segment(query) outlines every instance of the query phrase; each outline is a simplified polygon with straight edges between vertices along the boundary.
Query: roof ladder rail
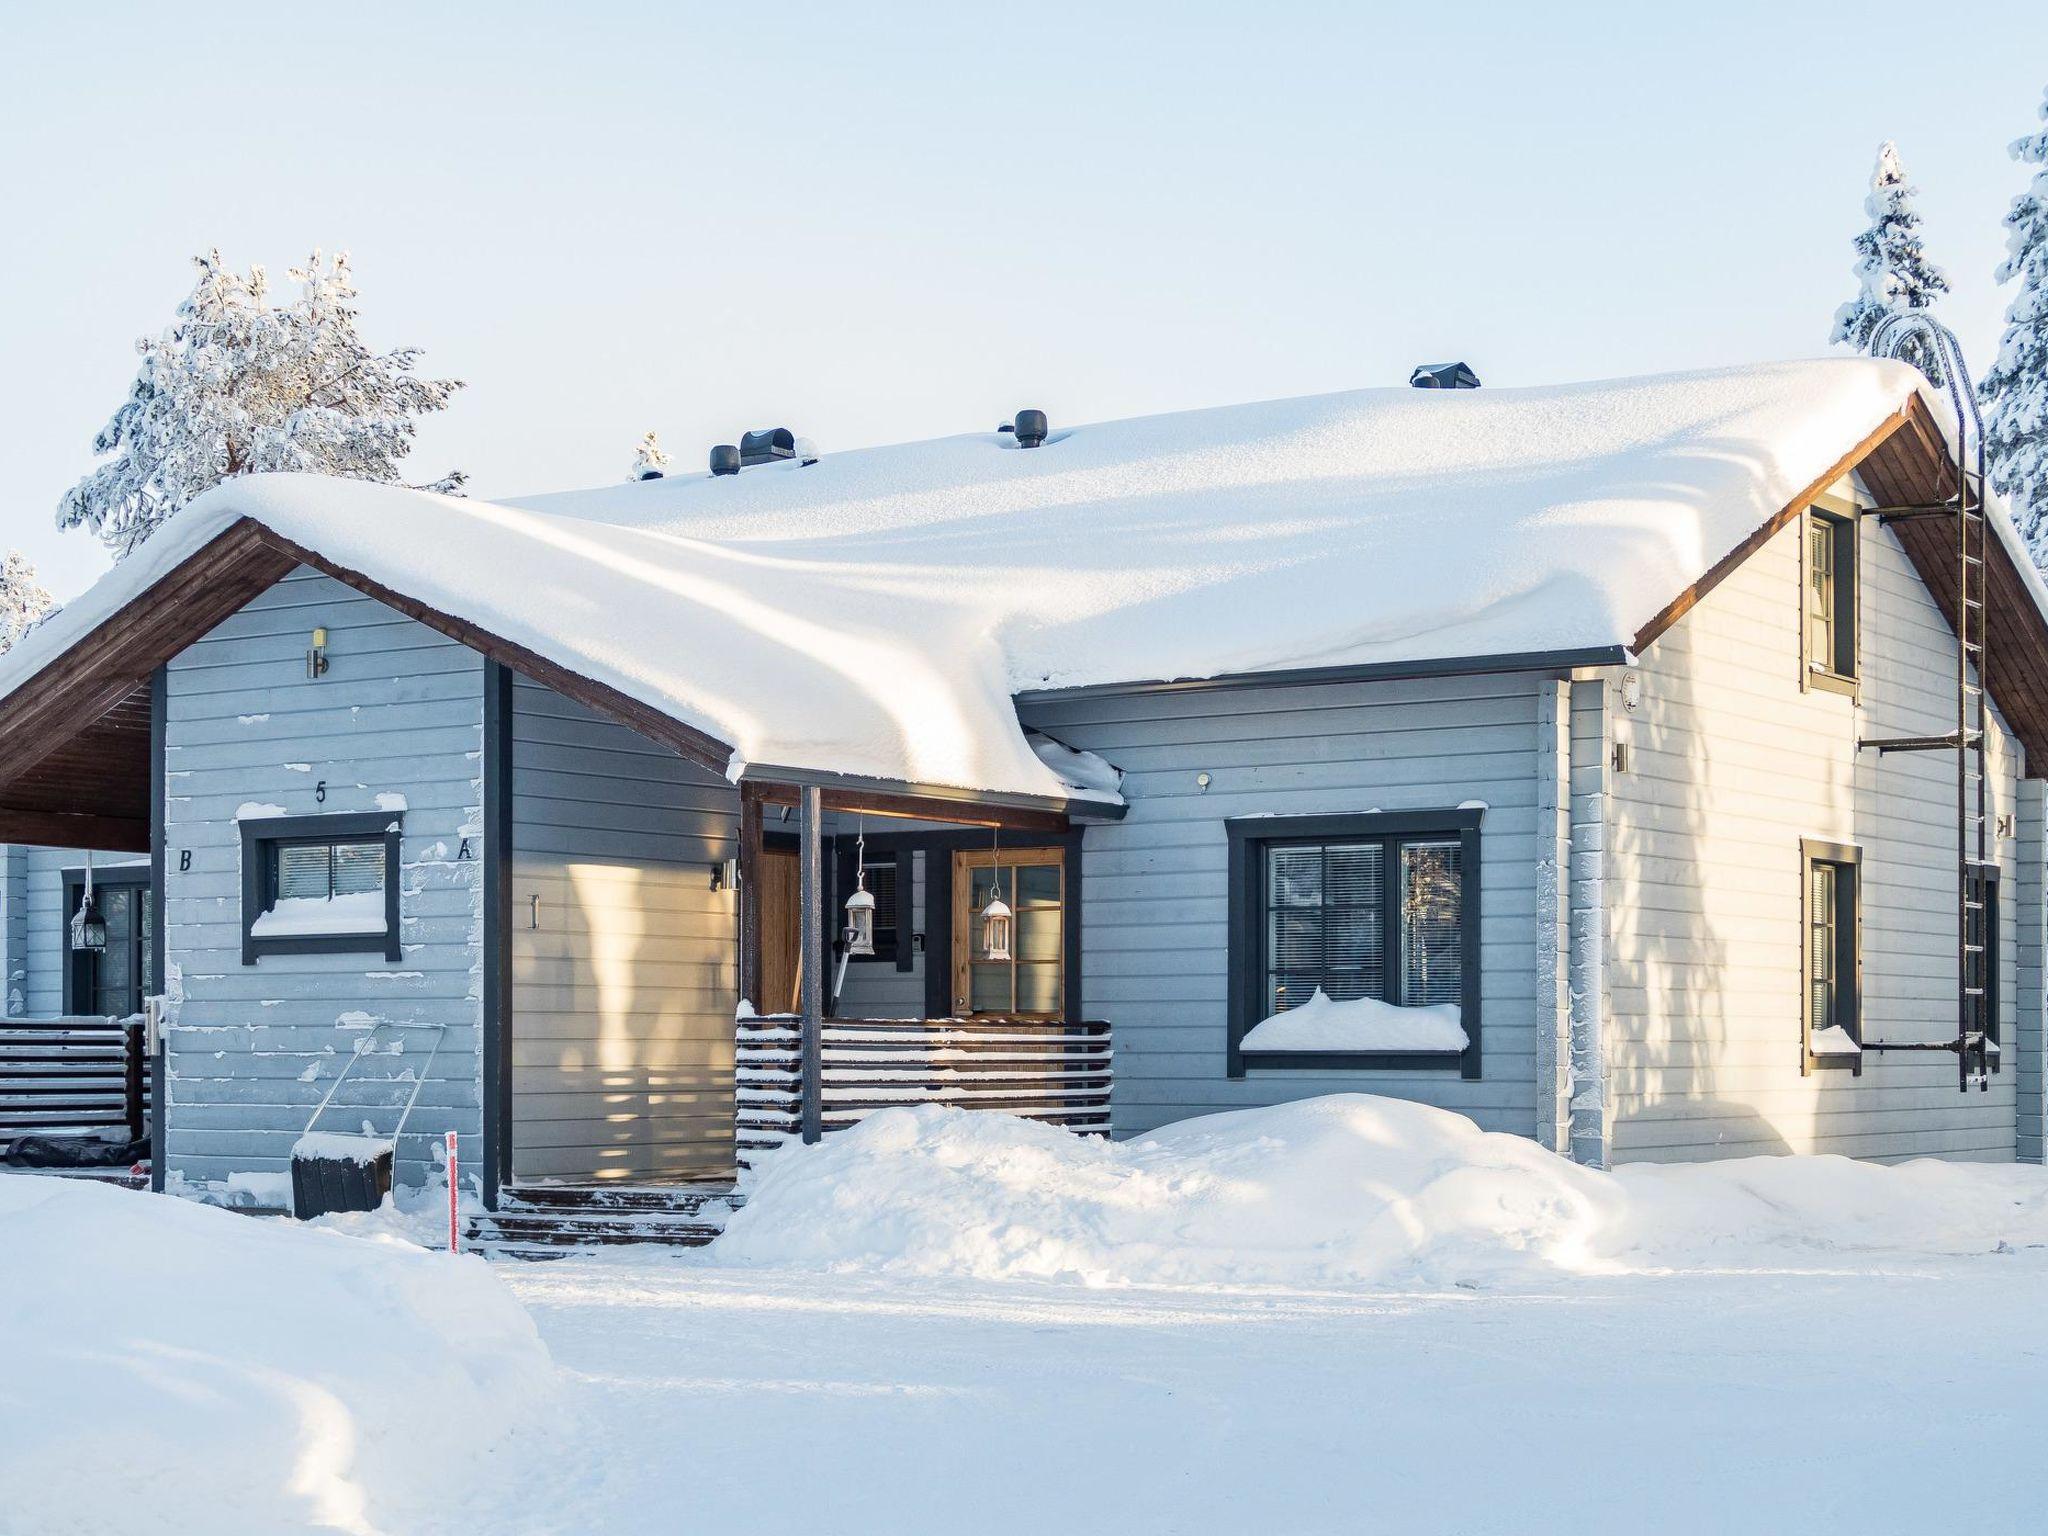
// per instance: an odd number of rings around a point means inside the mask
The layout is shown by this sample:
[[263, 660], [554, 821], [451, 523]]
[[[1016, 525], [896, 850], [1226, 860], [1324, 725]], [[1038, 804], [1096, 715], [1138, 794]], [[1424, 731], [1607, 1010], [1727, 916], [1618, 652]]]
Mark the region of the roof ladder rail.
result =
[[1960, 1091], [1988, 1091], [1988, 1075], [1998, 1070], [1992, 977], [1986, 973], [1996, 918], [1980, 897], [1980, 869], [1990, 862], [1986, 737], [1988, 726], [1988, 571], [1990, 524], [1984, 513], [1985, 447], [1975, 392], [1954, 333], [1921, 310], [1888, 314], [1869, 337], [1872, 356], [1909, 361], [1947, 395], [1956, 425], [1954, 493], [1939, 500], [1878, 507], [1865, 512], [1884, 524], [1935, 517], [1953, 518], [1957, 540], [1953, 621], [1958, 642], [1954, 731], [1945, 735], [1860, 741], [1884, 754], [1895, 751], [1953, 750], [1956, 754], [1956, 895], [1957, 1033], [1951, 1046], [1957, 1056]]

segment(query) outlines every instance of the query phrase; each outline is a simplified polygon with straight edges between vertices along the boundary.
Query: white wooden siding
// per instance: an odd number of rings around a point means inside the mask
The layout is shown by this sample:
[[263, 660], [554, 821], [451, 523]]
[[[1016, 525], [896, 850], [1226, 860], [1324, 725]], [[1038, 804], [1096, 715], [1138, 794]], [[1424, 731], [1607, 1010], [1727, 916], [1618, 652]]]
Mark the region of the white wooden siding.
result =
[[[1986, 1093], [1960, 1094], [1951, 1054], [1867, 1053], [1861, 1078], [1836, 1069], [1801, 1077], [1802, 837], [1860, 847], [1863, 1026], [1867, 1039], [1952, 1039], [1957, 1005], [1955, 759], [1950, 752], [1883, 756], [1856, 748], [1861, 738], [1941, 734], [1955, 728], [1955, 640], [1892, 532], [1866, 519], [1861, 537], [1860, 699], [1801, 687], [1801, 524], [1787, 527], [1716, 588], [1641, 658], [1642, 705], [1629, 713], [1610, 695], [1612, 730], [1628, 746], [1629, 770], [1611, 776], [1608, 862], [1610, 1063], [1615, 1160], [1671, 1160], [1790, 1151], [1896, 1158], [1927, 1154], [2004, 1159], [2014, 1157], [2018, 844], [2001, 838], [2000, 999], [2008, 1066]], [[2013, 811], [2020, 748], [1995, 720], [1990, 772], [1993, 814]]]
[[[1028, 723], [1123, 767], [1129, 812], [1122, 822], [1090, 826], [1083, 835], [1083, 1011], [1114, 1025], [1114, 1129], [1131, 1135], [1186, 1116], [1353, 1090], [1388, 1094], [1454, 1108], [1490, 1129], [1535, 1134], [1535, 1086], [1538, 689], [1549, 680], [1513, 676], [1144, 692], [1031, 700], [1020, 712]], [[1473, 799], [1487, 803], [1481, 830], [1483, 1076], [1467, 1082], [1454, 1071], [1256, 1071], [1232, 1081], [1225, 1066], [1228, 999], [1226, 818], [1248, 815], [1447, 809]]]
[[539, 685], [519, 678], [514, 686], [512, 987], [513, 1173], [520, 1179], [621, 1180], [717, 1177], [733, 1166], [733, 1038], [737, 993], [734, 891], [711, 889], [711, 871], [736, 854], [738, 792], [726, 781]]
[[[360, 1103], [398, 1103], [423, 1071], [427, 1079], [398, 1157], [401, 1182], [423, 1182], [435, 1141], [448, 1129], [462, 1134], [461, 1156], [475, 1169], [480, 1157], [482, 659], [475, 653], [327, 577], [301, 568], [174, 659], [168, 668], [166, 739], [166, 979], [177, 1004], [168, 1057], [167, 1162], [172, 1180], [218, 1183], [237, 1173], [281, 1174], [308, 1115], [366, 1033], [365, 1020], [447, 1026], [430, 1071], [425, 1032], [387, 1039], [351, 1073], [343, 1094]], [[289, 815], [379, 811], [378, 795], [403, 795], [400, 961], [372, 954], [270, 955], [242, 964], [239, 806], [276, 805]], [[309, 681], [304, 658], [314, 626], [328, 629], [329, 673]], [[364, 1120], [388, 1132], [395, 1113], [372, 1107], [321, 1122], [345, 1130]]]

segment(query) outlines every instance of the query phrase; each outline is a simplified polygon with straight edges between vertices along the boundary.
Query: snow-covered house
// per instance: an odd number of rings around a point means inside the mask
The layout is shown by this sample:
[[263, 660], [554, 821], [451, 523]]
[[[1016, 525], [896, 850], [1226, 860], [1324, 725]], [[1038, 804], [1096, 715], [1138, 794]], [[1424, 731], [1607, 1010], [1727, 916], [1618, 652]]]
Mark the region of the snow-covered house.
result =
[[[721, 1180], [750, 1141], [909, 1096], [986, 1103], [1128, 1135], [1185, 1116], [1354, 1088], [1434, 1103], [1593, 1161], [1795, 1151], [2040, 1158], [2048, 598], [1996, 507], [1978, 568], [1960, 561], [1948, 497], [1955, 483], [1939, 411], [1904, 365], [1838, 359], [1543, 389], [1376, 390], [1060, 430], [980, 434], [814, 458], [761, 439], [743, 467], [503, 504], [295, 476], [241, 478], [206, 496], [0, 662], [0, 837], [147, 858], [144, 973], [164, 992], [156, 1178], [260, 1189], [342, 1067], [397, 1094], [424, 1080], [400, 1177], [422, 1178], [431, 1135], [454, 1129], [489, 1201], [517, 1185]], [[74, 856], [28, 851], [6, 867], [10, 1003], [33, 1010], [83, 1006], [51, 979]], [[1957, 715], [1976, 695], [1951, 627], [1977, 569], [1990, 628], [1982, 859]]]

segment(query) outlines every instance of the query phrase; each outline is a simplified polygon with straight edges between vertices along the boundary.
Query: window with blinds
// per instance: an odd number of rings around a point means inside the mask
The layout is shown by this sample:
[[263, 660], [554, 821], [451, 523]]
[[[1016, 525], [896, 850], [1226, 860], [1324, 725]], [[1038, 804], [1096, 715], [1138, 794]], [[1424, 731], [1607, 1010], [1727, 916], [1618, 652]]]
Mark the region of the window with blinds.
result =
[[322, 899], [383, 891], [386, 853], [383, 838], [311, 843], [275, 843], [275, 896], [285, 899]]
[[1454, 837], [1394, 837], [1313, 843], [1273, 843], [1264, 848], [1264, 1015], [1277, 1014], [1306, 1003], [1318, 990], [1339, 1001], [1370, 997], [1407, 1006], [1462, 1002], [1465, 948], [1461, 839]]
[[393, 961], [403, 958], [398, 865], [402, 836], [399, 812], [372, 812], [242, 820], [242, 961], [246, 966], [272, 954], [378, 952]]

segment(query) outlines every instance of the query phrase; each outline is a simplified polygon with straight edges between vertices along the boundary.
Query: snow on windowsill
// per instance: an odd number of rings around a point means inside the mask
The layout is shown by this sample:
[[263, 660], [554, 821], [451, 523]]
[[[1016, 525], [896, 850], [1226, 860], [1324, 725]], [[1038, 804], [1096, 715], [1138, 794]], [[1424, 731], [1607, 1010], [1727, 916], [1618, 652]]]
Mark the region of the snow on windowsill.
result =
[[348, 894], [330, 898], [296, 897], [281, 898], [252, 922], [250, 932], [253, 938], [374, 935], [388, 932], [383, 891]]
[[1239, 1048], [1245, 1051], [1300, 1052], [1461, 1052], [1470, 1045], [1457, 1004], [1404, 1007], [1371, 998], [1337, 1001], [1318, 988], [1307, 1003], [1263, 1020], [1244, 1035]]
[[1811, 1033], [1809, 1049], [1814, 1056], [1855, 1056], [1861, 1054], [1861, 1048], [1842, 1026], [1829, 1026]]

